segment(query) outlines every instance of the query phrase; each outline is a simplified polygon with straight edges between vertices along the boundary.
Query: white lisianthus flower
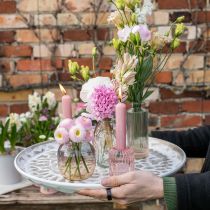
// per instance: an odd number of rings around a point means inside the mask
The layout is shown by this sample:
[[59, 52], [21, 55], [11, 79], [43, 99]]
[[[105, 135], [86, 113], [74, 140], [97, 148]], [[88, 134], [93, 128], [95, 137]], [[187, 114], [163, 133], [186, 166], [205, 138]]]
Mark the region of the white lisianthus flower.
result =
[[126, 25], [124, 28], [119, 30], [118, 33], [118, 37], [121, 41], [126, 42], [130, 36], [131, 32], [132, 32], [132, 28]]
[[143, 4], [142, 8], [137, 7], [135, 8], [135, 12], [137, 16], [138, 22], [139, 24], [143, 24], [147, 22], [146, 21], [147, 16], [152, 14], [153, 6], [153, 4], [151, 0], [144, 0], [144, 4]]
[[20, 115], [16, 113], [11, 113], [7, 119], [6, 118], [6, 122], [8, 120], [10, 120], [9, 125], [9, 130], [11, 130], [12, 126], [15, 125], [16, 125], [17, 132], [18, 131], [21, 129], [22, 125], [20, 118]]
[[46, 100], [48, 104], [49, 109], [53, 109], [55, 107], [56, 103], [56, 101], [55, 94], [49, 91], [44, 95], [43, 100]]
[[89, 99], [89, 98], [93, 92], [96, 87], [100, 85], [105, 85], [107, 87], [111, 87], [113, 86], [111, 81], [110, 78], [106, 77], [95, 77], [97, 78], [92, 78], [88, 80], [84, 85], [83, 83], [82, 89], [80, 93], [80, 97], [83, 102], [87, 103]]
[[37, 111], [38, 105], [40, 110], [42, 104], [41, 101], [41, 96], [38, 94], [40, 93], [34, 92], [35, 93], [31, 95], [30, 94], [28, 98], [29, 108], [32, 113], [36, 111]]

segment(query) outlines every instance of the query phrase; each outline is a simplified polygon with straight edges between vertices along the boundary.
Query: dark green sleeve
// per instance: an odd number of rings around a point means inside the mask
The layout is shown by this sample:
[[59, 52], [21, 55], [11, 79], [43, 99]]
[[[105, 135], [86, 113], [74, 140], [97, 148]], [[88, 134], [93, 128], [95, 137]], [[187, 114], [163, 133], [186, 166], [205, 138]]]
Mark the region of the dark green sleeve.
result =
[[177, 194], [176, 183], [175, 178], [171, 177], [165, 177], [163, 178], [164, 192], [164, 198], [167, 206], [167, 210], [176, 210], [177, 208]]

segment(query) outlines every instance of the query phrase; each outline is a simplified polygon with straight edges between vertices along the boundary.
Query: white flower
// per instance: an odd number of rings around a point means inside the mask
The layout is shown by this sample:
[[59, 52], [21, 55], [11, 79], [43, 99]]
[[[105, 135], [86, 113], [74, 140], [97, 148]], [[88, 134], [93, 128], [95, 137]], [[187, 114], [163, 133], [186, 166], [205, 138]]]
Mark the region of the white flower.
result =
[[49, 109], [53, 109], [55, 107], [56, 103], [56, 101], [55, 94], [49, 91], [44, 95], [43, 100], [46, 100], [48, 104]]
[[9, 130], [11, 130], [12, 126], [15, 125], [16, 125], [16, 128], [18, 132], [22, 126], [22, 124], [20, 120], [20, 115], [16, 113], [11, 113], [7, 119], [6, 118], [6, 122], [8, 120], [10, 120], [9, 125]]
[[39, 107], [40, 110], [41, 108], [41, 103], [42, 105], [41, 100], [41, 96], [36, 92], [35, 91], [33, 95], [29, 95], [28, 99], [29, 107], [30, 111], [33, 112], [37, 111], [38, 107]]
[[39, 139], [44, 140], [46, 139], [46, 136], [45, 135], [41, 135], [40, 134]]
[[152, 4], [151, 0], [144, 0], [144, 4], [143, 4], [142, 8], [138, 8], [138, 7], [135, 8], [135, 12], [137, 16], [138, 20], [138, 23], [142, 24], [146, 23], [146, 18], [147, 16], [152, 14], [153, 6], [153, 2]]
[[126, 42], [130, 36], [131, 31], [132, 33], [132, 28], [126, 25], [124, 28], [118, 31], [118, 37], [121, 41]]
[[112, 84], [110, 78], [106, 77], [98, 77], [90, 79], [84, 84], [83, 83], [82, 90], [80, 92], [80, 97], [83, 102], [87, 103], [89, 99], [89, 98], [93, 92], [96, 87], [100, 85], [105, 85], [107, 87], [112, 87]]

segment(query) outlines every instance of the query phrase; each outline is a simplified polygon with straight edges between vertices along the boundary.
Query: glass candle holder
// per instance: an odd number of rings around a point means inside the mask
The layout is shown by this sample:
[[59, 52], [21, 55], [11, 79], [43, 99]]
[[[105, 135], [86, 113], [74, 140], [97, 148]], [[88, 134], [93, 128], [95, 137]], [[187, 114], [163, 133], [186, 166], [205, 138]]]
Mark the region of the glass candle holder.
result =
[[124, 173], [126, 173], [130, 171], [134, 171], [135, 170], [135, 166], [134, 159], [135, 161], [134, 155], [134, 151], [131, 147], [130, 149], [129, 147], [123, 150], [119, 150], [115, 147], [109, 151], [109, 172], [110, 176], [116, 175], [120, 175]]

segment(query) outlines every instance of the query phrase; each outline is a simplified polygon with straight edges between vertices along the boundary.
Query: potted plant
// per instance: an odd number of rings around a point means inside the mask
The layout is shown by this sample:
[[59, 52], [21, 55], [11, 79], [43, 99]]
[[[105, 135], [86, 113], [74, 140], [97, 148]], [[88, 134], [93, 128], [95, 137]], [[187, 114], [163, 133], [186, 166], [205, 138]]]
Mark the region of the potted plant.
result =
[[19, 115], [17, 114], [10, 114], [10, 116], [4, 121], [6, 122], [0, 121], [0, 184], [3, 185], [8, 185], [15, 184], [21, 181], [22, 177], [21, 176], [17, 171], [14, 166], [14, 161], [15, 157], [17, 154], [21, 149], [21, 147], [16, 146], [20, 140], [21, 134], [22, 124], [20, 120], [19, 119]]

